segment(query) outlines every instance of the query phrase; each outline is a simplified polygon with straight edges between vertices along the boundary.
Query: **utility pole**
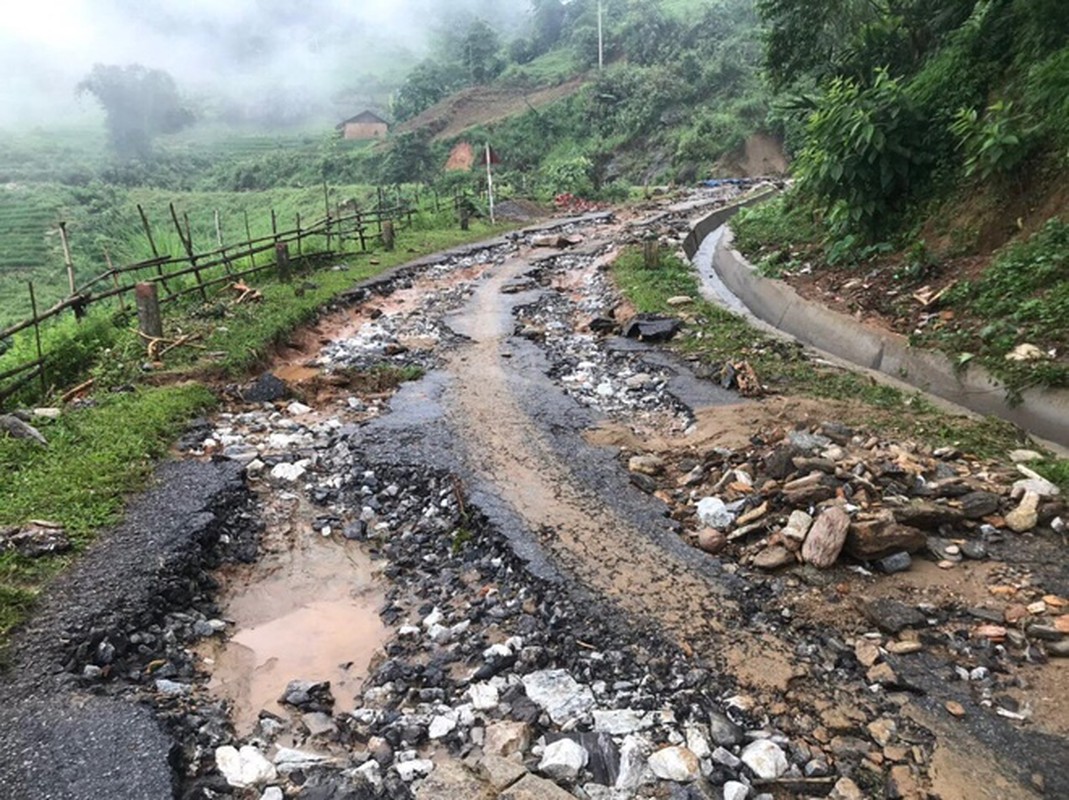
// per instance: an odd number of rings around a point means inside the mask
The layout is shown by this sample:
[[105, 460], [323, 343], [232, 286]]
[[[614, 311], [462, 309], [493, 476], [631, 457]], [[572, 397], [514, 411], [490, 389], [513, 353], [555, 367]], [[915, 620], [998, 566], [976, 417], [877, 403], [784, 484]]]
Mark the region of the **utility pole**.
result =
[[598, 61], [599, 71], [603, 69], [604, 62], [603, 59], [603, 11], [602, 0], [598, 0], [597, 15], [598, 39]]

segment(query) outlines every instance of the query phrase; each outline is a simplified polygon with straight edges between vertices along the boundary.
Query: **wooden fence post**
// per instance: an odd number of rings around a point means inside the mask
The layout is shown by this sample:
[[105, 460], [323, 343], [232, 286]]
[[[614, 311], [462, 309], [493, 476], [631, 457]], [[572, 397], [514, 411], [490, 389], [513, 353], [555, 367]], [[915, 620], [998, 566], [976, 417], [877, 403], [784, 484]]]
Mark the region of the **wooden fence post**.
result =
[[643, 252], [645, 269], [654, 269], [660, 267], [660, 250], [658, 240], [653, 238], [648, 238], [644, 241]]
[[247, 210], [243, 210], [244, 218], [244, 222], [249, 250], [249, 256], [252, 267], [256, 268], [256, 262], [254, 249], [252, 243], [252, 238], [249, 218]]
[[332, 252], [331, 217], [331, 212], [329, 198], [329, 189], [326, 181], [323, 181], [323, 187], [325, 210], [325, 226], [326, 248], [327, 253]]
[[139, 330], [144, 337], [148, 337], [145, 343], [147, 348], [151, 343], [151, 339], [161, 339], [163, 335], [162, 319], [156, 284], [149, 282], [142, 282], [135, 285], [135, 295], [137, 306], [139, 326]]
[[68, 275], [69, 285], [69, 293], [71, 297], [76, 294], [76, 284], [74, 271], [74, 267], [70, 251], [65, 221], [61, 221], [59, 225], [62, 247], [64, 255], [64, 261]]
[[301, 215], [298, 211], [296, 214], [296, 241], [298, 258], [303, 258], [302, 230], [301, 225]]
[[175, 208], [173, 203], [170, 203], [170, 210], [178, 235], [184, 246], [190, 264], [193, 269], [195, 278], [203, 301], [207, 303], [207, 295], [203, 283], [199, 269], [197, 269], [197, 260], [193, 248], [191, 237], [191, 231], [188, 213], [184, 215], [185, 225], [185, 232], [183, 235], [183, 230], [177, 216]]
[[361, 252], [365, 252], [367, 251], [364, 222], [362, 213], [358, 210], [356, 213], [356, 229], [360, 242]]
[[395, 237], [394, 224], [392, 220], [388, 220], [383, 223], [381, 238], [384, 250], [389, 252], [394, 250], [395, 242]]
[[284, 242], [279, 242], [275, 244], [276, 264], [278, 275], [280, 281], [286, 283], [290, 282], [292, 278], [292, 274], [288, 243]]
[[42, 399], [47, 392], [47, 382], [45, 364], [41, 341], [40, 328], [38, 317], [38, 310], [33, 283], [31, 280], [28, 284], [35, 335], [36, 351], [39, 363], [38, 367], [41, 385]]

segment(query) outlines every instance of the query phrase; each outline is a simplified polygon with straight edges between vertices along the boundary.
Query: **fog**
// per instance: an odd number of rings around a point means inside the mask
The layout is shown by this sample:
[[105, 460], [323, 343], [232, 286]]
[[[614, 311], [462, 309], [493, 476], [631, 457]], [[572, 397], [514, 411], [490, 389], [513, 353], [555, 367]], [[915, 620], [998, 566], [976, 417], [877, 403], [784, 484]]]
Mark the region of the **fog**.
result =
[[518, 28], [528, 9], [528, 0], [40, 0], [6, 4], [0, 23], [0, 124], [7, 129], [62, 123], [81, 123], [101, 116], [92, 97], [76, 97], [75, 87], [95, 63], [120, 64], [138, 63], [170, 72], [202, 120], [284, 125], [338, 117], [371, 107], [384, 108], [392, 89], [415, 62], [426, 54], [439, 32], [479, 16], [503, 30]]

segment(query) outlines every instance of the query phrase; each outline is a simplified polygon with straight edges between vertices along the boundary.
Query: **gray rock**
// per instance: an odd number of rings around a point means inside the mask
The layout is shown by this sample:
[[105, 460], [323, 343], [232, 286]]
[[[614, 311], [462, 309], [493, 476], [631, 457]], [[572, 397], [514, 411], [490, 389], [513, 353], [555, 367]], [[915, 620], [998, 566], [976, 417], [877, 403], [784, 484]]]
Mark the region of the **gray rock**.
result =
[[330, 681], [318, 682], [296, 680], [289, 683], [279, 701], [280, 703], [294, 706], [304, 711], [319, 711], [327, 713], [331, 712], [335, 701], [330, 691]]
[[708, 719], [711, 738], [714, 743], [723, 747], [731, 747], [741, 744], [745, 739], [743, 730], [725, 715], [718, 712], [710, 712]]
[[254, 403], [275, 402], [287, 398], [289, 391], [286, 384], [270, 372], [266, 372], [250, 385], [244, 388], [242, 396], [246, 403]]
[[1001, 498], [994, 493], [983, 491], [975, 491], [964, 495], [960, 499], [962, 513], [969, 519], [978, 519], [998, 512]]
[[711, 754], [712, 761], [732, 769], [737, 769], [742, 763], [740, 759], [723, 747], [717, 747]]
[[633, 792], [644, 783], [648, 772], [647, 762], [648, 744], [640, 736], [630, 735], [625, 737], [620, 749], [620, 765], [619, 774], [614, 787], [622, 792]]
[[412, 760], [401, 762], [397, 762], [394, 766], [401, 780], [406, 783], [410, 783], [417, 778], [429, 776], [433, 771], [435, 767], [434, 761], [424, 759], [412, 759]]
[[888, 598], [878, 598], [862, 604], [863, 613], [871, 622], [886, 633], [897, 634], [905, 628], [923, 626], [927, 624], [927, 619], [924, 614], [917, 609], [907, 605], [903, 602]]
[[912, 562], [911, 556], [907, 552], [903, 551], [879, 559], [876, 563], [877, 568], [884, 573], [890, 574], [907, 571], [911, 568]]

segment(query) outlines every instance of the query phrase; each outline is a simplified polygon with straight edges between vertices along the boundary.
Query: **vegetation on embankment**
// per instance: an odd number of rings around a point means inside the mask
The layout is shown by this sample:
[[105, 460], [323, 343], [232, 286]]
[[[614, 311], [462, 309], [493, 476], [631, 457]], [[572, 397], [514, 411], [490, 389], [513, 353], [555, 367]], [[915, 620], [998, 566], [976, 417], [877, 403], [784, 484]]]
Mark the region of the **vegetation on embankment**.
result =
[[[804, 355], [802, 345], [758, 332], [742, 318], [701, 298], [693, 269], [670, 252], [662, 251], [659, 268], [646, 268], [641, 248], [632, 248], [623, 252], [612, 265], [612, 274], [620, 290], [639, 312], [679, 315], [680, 310], [667, 304], [670, 297], [684, 296], [696, 299], [685, 307], [686, 328], [671, 344], [683, 354], [695, 357], [716, 375], [726, 366], [746, 362], [769, 391], [786, 396], [806, 396], [841, 402], [835, 406], [843, 422], [925, 442], [933, 446], [952, 446], [982, 457], [1003, 457], [1010, 450], [1020, 446], [1020, 433], [1013, 425], [994, 418], [977, 418], [951, 415], [935, 406], [918, 393], [908, 393], [855, 372], [812, 361]], [[1069, 461], [1051, 458], [1038, 469], [1069, 490]]]
[[1003, 381], [1012, 399], [1029, 386], [1069, 387], [1069, 347], [1064, 324], [1069, 288], [1069, 237], [1064, 236], [1069, 200], [1064, 188], [1069, 172], [1069, 5], [1051, 0], [960, 0], [935, 6], [922, 0], [891, 4], [854, 0], [816, 8], [799, 0], [757, 0], [767, 26], [766, 70], [783, 92], [796, 95], [788, 125], [796, 185], [784, 200], [745, 212], [734, 222], [740, 248], [754, 261], [812, 294], [912, 336], [917, 343], [946, 350], [963, 369], [978, 362]]
[[34, 423], [49, 440], [47, 449], [32, 440], [0, 437], [0, 526], [0, 530], [19, 526], [34, 518], [62, 526], [74, 547], [68, 554], [48, 557], [25, 557], [12, 548], [0, 553], [0, 648], [4, 645], [12, 628], [25, 618], [42, 586], [93, 540], [96, 529], [114, 523], [121, 515], [125, 495], [139, 488], [151, 470], [154, 459], [164, 454], [186, 420], [214, 405], [213, 393], [201, 386], [187, 385], [100, 395], [91, 407], [67, 412], [54, 421], [39, 420]]

